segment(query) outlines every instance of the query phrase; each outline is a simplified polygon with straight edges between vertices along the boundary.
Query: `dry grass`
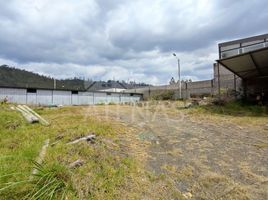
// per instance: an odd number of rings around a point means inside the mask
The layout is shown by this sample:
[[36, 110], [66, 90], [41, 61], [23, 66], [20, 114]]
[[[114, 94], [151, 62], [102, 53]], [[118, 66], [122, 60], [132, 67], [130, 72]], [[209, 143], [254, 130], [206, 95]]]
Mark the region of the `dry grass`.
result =
[[[4, 189], [7, 184], [14, 183], [19, 183], [20, 180], [28, 180], [30, 176], [33, 166], [32, 160], [35, 160], [45, 139], [50, 138], [52, 146], [49, 146], [43, 166], [48, 170], [53, 171], [51, 167], [55, 165], [60, 166], [64, 169], [71, 163], [78, 159], [82, 159], [86, 164], [76, 169], [72, 169], [69, 176], [65, 179], [67, 185], [71, 185], [73, 189], [69, 192], [66, 198], [73, 199], [139, 199], [140, 194], [147, 188], [142, 186], [149, 183], [141, 165], [139, 163], [145, 158], [133, 156], [136, 153], [135, 140], [132, 135], [134, 130], [129, 130], [121, 124], [106, 120], [99, 119], [93, 116], [88, 115], [88, 108], [78, 107], [50, 108], [36, 108], [35, 110], [46, 119], [52, 123], [49, 127], [45, 127], [39, 124], [27, 124], [19, 114], [9, 109], [9, 106], [5, 105], [0, 107], [0, 148], [1, 152], [0, 177], [0, 187]], [[25, 184], [16, 184], [1, 191], [1, 197], [5, 199], [21, 199], [32, 191], [31, 189], [36, 182], [33, 181]], [[86, 142], [72, 145], [67, 145], [65, 143], [90, 133], [98, 135], [96, 141], [93, 145]], [[130, 138], [123, 141], [122, 138]]]
[[[27, 179], [30, 175], [33, 167], [31, 160], [35, 160], [44, 141], [49, 138], [53, 145], [49, 146], [45, 159], [44, 166], [51, 171], [56, 164], [67, 176], [62, 176], [69, 188], [68, 195], [69, 199], [213, 199], [252, 199], [253, 192], [263, 198], [264, 191], [260, 191], [257, 185], [255, 189], [246, 182], [254, 181], [255, 184], [267, 184], [267, 180], [264, 174], [258, 174], [255, 169], [249, 166], [249, 162], [238, 162], [238, 166], [233, 165], [235, 155], [225, 151], [231, 148], [236, 152], [238, 145], [248, 146], [263, 151], [267, 150], [267, 140], [254, 138], [254, 143], [249, 143], [251, 135], [243, 136], [245, 129], [267, 132], [267, 114], [254, 115], [247, 110], [243, 114], [239, 107], [238, 114], [222, 111], [215, 107], [209, 108], [202, 106], [185, 109], [179, 109], [185, 104], [181, 102], [155, 102], [147, 102], [145, 106], [141, 107], [109, 105], [108, 107], [104, 105], [84, 107], [40, 108], [34, 109], [52, 124], [46, 128], [38, 124], [28, 125], [18, 113], [10, 110], [8, 106], [0, 106], [0, 187], [9, 182], [14, 182]], [[25, 183], [0, 192], [4, 199], [20, 199], [31, 191], [32, 183]], [[98, 135], [95, 143], [82, 142], [78, 144], [65, 146], [67, 142], [91, 133]], [[160, 140], [157, 136], [158, 131], [167, 135], [161, 135], [162, 141], [152, 141], [140, 138], [140, 133], [151, 132], [156, 140]], [[199, 126], [205, 129], [209, 127], [210, 131], [217, 130], [218, 132], [213, 140], [204, 137], [204, 132], [198, 130]], [[237, 167], [244, 180], [238, 180], [228, 174], [232, 167]], [[83, 160], [85, 164], [79, 168], [71, 169], [65, 167], [77, 159]], [[148, 161], [156, 161], [163, 173], [153, 172]], [[234, 128], [231, 135], [226, 131], [229, 126]], [[182, 190], [179, 184], [186, 184], [187, 190]], [[214, 147], [222, 148], [222, 152], [213, 151]], [[122, 123], [122, 117], [133, 121]], [[215, 173], [215, 165], [223, 173]], [[198, 157], [188, 153], [193, 151], [197, 152]], [[231, 136], [235, 136], [234, 132], [241, 135], [228, 140]], [[183, 122], [187, 122], [188, 128], [183, 126]], [[167, 117], [168, 121], [164, 123], [164, 117]], [[222, 139], [228, 142], [223, 144]], [[157, 155], [152, 151], [157, 150]], [[134, 119], [130, 114], [134, 113]]]
[[210, 174], [205, 174], [200, 178], [198, 179], [197, 183], [193, 186], [192, 191], [197, 199], [219, 199], [221, 200], [225, 199], [229, 199], [250, 200], [249, 196], [244, 188], [231, 180], [225, 176], [220, 175], [215, 173], [208, 173]]

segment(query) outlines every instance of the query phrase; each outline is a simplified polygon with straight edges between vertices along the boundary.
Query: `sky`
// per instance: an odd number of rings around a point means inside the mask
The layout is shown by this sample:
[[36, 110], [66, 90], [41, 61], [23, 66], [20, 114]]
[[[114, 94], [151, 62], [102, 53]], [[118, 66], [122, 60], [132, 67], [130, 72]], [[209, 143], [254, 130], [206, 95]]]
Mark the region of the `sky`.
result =
[[268, 33], [268, 8], [266, 0], [134, 0], [9, 0], [0, 0], [0, 65], [4, 64], [58, 78], [65, 78], [78, 77], [96, 80], [107, 80], [111, 79], [120, 80], [142, 82], [158, 85], [168, 83], [172, 76], [177, 80], [177, 59], [171, 54], [175, 52], [180, 60], [182, 79], [203, 80], [212, 78], [213, 70], [212, 65], [218, 57], [218, 43], [235, 39]]

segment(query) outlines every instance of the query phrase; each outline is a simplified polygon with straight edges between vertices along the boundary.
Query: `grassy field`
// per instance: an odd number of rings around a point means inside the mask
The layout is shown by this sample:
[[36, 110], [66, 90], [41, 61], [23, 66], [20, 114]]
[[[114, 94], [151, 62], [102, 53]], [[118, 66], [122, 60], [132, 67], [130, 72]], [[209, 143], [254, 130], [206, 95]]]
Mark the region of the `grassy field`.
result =
[[[114, 199], [135, 198], [140, 191], [139, 175], [139, 165], [134, 158], [128, 155], [129, 150], [125, 147], [120, 147], [120, 137], [129, 133], [124, 126], [106, 121], [100, 121], [87, 116], [77, 107], [68, 107], [59, 109], [55, 108], [37, 108], [36, 111], [50, 121], [51, 125], [46, 127], [39, 124], [27, 124], [19, 113], [10, 109], [9, 105], [1, 105], [0, 110], [0, 193], [1, 199], [74, 199]], [[43, 163], [40, 167], [34, 163], [37, 158], [45, 140], [50, 139], [50, 144]], [[80, 137], [95, 133], [97, 137], [94, 144], [83, 142], [71, 145], [66, 145], [66, 143]], [[85, 165], [75, 169], [70, 169], [68, 165], [78, 159], [83, 160]], [[38, 169], [38, 175], [31, 179], [31, 173], [34, 167]]]
[[[243, 136], [245, 130], [253, 130], [259, 132], [254, 139], [261, 139], [264, 132], [267, 132], [267, 107], [244, 105], [238, 102], [232, 102], [222, 106], [209, 105], [203, 106], [197, 106], [187, 109], [183, 108], [183, 102], [159, 102], [153, 101], [142, 107], [110, 105], [101, 105], [92, 107], [34, 108], [37, 112], [51, 123], [48, 127], [40, 124], [28, 124], [19, 113], [10, 109], [10, 105], [0, 105], [0, 199], [154, 199], [189, 199], [191, 195], [207, 197], [215, 193], [214, 182], [227, 182], [221, 188], [228, 188], [233, 177], [217, 174], [211, 183], [206, 183], [209, 178], [194, 173], [199, 170], [205, 170], [200, 166], [212, 167], [221, 163], [217, 161], [210, 166], [205, 158], [209, 156], [214, 159], [221, 158], [216, 154], [210, 154], [206, 149], [212, 148], [214, 144], [223, 151], [228, 151], [231, 147], [236, 152], [239, 159], [239, 148], [231, 143], [232, 140], [247, 149], [252, 149], [258, 153], [267, 149], [267, 140], [259, 140], [251, 147], [247, 138]], [[73, 145], [67, 145], [68, 142], [93, 133], [97, 136], [94, 143], [81, 142]], [[50, 142], [42, 166], [35, 163], [44, 144], [48, 138]], [[216, 131], [221, 133], [214, 139], [204, 139], [204, 133], [198, 132], [200, 128], [209, 130], [208, 136]], [[226, 161], [224, 170], [228, 173], [229, 168], [236, 166], [227, 161], [234, 155], [227, 152]], [[192, 190], [182, 192], [178, 186], [178, 182], [192, 185]], [[79, 159], [85, 162], [82, 166], [70, 169], [69, 165]], [[191, 160], [193, 150], [200, 156], [196, 165]], [[240, 189], [229, 197], [236, 197], [241, 196], [244, 190]], [[229, 127], [234, 127], [234, 131], [230, 136], [225, 130]], [[153, 134], [152, 141], [148, 140], [149, 136], [147, 132]], [[35, 167], [38, 173], [32, 177], [32, 172]], [[166, 122], [162, 115], [167, 116], [170, 121]], [[157, 171], [159, 167], [160, 173], [154, 173], [152, 169]], [[149, 110], [148, 118], [143, 115]], [[228, 139], [228, 143], [220, 142]], [[132, 118], [131, 112], [136, 117]], [[267, 180], [261, 176], [261, 180]]]
[[248, 104], [238, 101], [233, 101], [221, 106], [211, 105], [196, 106], [190, 109], [188, 109], [184, 110], [184, 113], [189, 115], [192, 117], [194, 117], [199, 120], [206, 120], [211, 122], [215, 121], [224, 120], [231, 122], [229, 123], [234, 123], [241, 126], [245, 125], [258, 126], [263, 126], [267, 125], [268, 110], [267, 106], [252, 105]]

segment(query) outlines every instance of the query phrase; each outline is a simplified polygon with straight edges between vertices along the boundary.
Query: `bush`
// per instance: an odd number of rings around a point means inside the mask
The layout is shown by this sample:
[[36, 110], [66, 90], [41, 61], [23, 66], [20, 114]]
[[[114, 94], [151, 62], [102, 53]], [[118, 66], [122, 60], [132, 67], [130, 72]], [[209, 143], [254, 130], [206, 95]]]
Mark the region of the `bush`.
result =
[[174, 98], [175, 92], [173, 91], [165, 91], [158, 94], [156, 94], [153, 96], [152, 97], [153, 100], [174, 100]]

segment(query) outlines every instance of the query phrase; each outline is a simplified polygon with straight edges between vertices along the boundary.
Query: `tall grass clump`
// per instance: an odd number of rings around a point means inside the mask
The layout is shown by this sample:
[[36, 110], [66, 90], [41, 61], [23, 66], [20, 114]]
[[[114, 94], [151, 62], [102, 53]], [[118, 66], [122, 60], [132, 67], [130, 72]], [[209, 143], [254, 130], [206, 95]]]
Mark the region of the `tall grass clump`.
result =
[[36, 162], [32, 162], [34, 163], [34, 168], [37, 170], [35, 174], [30, 178], [31, 180], [32, 190], [28, 193], [30, 194], [26, 195], [25, 199], [34, 200], [38, 199], [40, 200], [61, 199], [65, 199], [71, 196], [73, 191], [71, 181], [71, 174], [70, 170], [66, 167], [58, 163], [57, 163], [50, 165], [42, 164], [42, 165]]

